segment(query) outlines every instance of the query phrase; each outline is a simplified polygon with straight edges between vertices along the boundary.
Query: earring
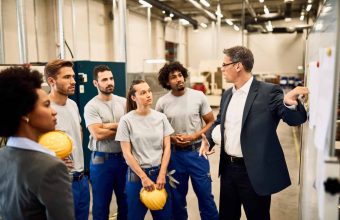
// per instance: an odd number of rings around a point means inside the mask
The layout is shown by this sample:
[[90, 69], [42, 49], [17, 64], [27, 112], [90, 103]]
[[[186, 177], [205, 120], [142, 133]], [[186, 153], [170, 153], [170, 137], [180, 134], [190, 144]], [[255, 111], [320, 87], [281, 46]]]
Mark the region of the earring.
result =
[[24, 117], [24, 120], [27, 122], [25, 123], [29, 123], [29, 118], [28, 117]]

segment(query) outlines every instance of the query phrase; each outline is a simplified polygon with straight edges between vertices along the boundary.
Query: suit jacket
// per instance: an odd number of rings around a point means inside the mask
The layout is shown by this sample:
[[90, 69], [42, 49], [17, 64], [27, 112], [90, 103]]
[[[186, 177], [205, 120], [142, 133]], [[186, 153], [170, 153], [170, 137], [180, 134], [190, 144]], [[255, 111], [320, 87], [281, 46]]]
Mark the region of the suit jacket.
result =
[[47, 219], [65, 219], [69, 220], [74, 219], [74, 210], [70, 178], [66, 167], [60, 159], [41, 152], [8, 147], [0, 148], [0, 215], [4, 220], [21, 219], [30, 219], [34, 220]]
[[[248, 94], [243, 112], [242, 124], [240, 138], [241, 144], [241, 148], [249, 178], [256, 193], [260, 195], [269, 195], [277, 192], [289, 186], [291, 183], [287, 167], [282, 148], [279, 141], [276, 131], [278, 124], [281, 119], [289, 125], [294, 126], [300, 125], [306, 121], [307, 115], [303, 106], [299, 101], [296, 110], [291, 110], [284, 105], [283, 100], [283, 90], [277, 85], [261, 82], [254, 79], [252, 83]], [[215, 122], [206, 133], [211, 149], [214, 145], [211, 134], [214, 127], [220, 124], [221, 134], [221, 150], [219, 170], [220, 175], [226, 165], [226, 153], [224, 149], [224, 136], [225, 128], [224, 126], [226, 114], [230, 100], [232, 96], [232, 88], [224, 92], [221, 101], [219, 113]]]

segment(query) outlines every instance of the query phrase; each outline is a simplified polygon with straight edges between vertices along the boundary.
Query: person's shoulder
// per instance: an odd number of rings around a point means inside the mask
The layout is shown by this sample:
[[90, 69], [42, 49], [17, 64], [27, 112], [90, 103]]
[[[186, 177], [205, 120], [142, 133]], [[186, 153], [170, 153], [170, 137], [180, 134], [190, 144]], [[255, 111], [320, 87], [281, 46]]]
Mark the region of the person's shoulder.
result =
[[34, 161], [34, 164], [39, 164], [39, 166], [43, 165], [45, 168], [49, 169], [49, 167], [58, 165], [59, 164], [63, 164], [63, 162], [58, 158], [49, 154], [42, 152], [38, 151], [21, 149], [13, 148], [17, 155], [24, 155], [28, 160], [32, 162]]
[[165, 99], [168, 97], [171, 97], [172, 96], [171, 91], [167, 91], [166, 93], [159, 98], [160, 99], [164, 100]]
[[75, 101], [69, 98], [67, 100], [69, 104], [73, 105], [77, 105]]
[[67, 100], [67, 105], [72, 106], [74, 108], [78, 109], [78, 107], [77, 103], [73, 100], [69, 98]]
[[193, 88], [187, 88], [188, 95], [191, 97], [199, 97], [201, 99], [206, 97], [206, 96], [202, 91], [191, 89]]
[[121, 102], [119, 103], [124, 103], [125, 105], [126, 101], [126, 98], [121, 96], [115, 95], [113, 93], [113, 100], [116, 101]]
[[282, 90], [280, 86], [276, 84], [265, 82], [261, 81], [257, 81], [259, 86], [261, 89], [269, 92], [275, 90]]
[[91, 106], [92, 108], [92, 106], [96, 106], [98, 104], [98, 100], [96, 96], [94, 97], [88, 101], [85, 105], [85, 108], [87, 108]]
[[153, 109], [151, 109], [151, 112], [154, 117], [159, 118], [167, 118], [165, 114], [161, 112], [157, 111]]
[[135, 110], [132, 110], [123, 115], [120, 119], [120, 121], [125, 121], [130, 119], [134, 117], [134, 114]]
[[186, 89], [189, 95], [190, 94], [203, 94], [203, 92], [198, 90], [197, 90], [187, 87]]
[[173, 97], [171, 93], [171, 91], [166, 92], [164, 95], [163, 95], [158, 98], [157, 103], [158, 104], [163, 104], [172, 97]]

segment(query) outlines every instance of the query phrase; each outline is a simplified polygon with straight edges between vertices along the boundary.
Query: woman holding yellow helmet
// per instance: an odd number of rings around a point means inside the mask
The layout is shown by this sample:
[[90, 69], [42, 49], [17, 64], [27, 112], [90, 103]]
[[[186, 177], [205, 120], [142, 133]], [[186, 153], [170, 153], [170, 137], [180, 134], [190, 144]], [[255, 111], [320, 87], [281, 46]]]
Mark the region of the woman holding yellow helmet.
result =
[[46, 132], [54, 130], [56, 123], [56, 112], [50, 107], [50, 101], [46, 92], [41, 89], [42, 77], [40, 73], [27, 68], [17, 67], [11, 67], [0, 72], [0, 94], [1, 100], [6, 106], [0, 107], [0, 136], [8, 138], [7, 145], [0, 149], [0, 218], [7, 219], [63, 219], [68, 220], [74, 219], [73, 202], [71, 191], [71, 184], [66, 167], [62, 160], [56, 158], [54, 152], [42, 146], [37, 143], [39, 136]]
[[[169, 185], [166, 180], [167, 167], [170, 159], [170, 135], [174, 131], [164, 114], [151, 109], [152, 101], [152, 93], [148, 84], [142, 80], [134, 80], [127, 95], [127, 114], [120, 119], [116, 136], [116, 140], [120, 141], [124, 157], [129, 166], [127, 177], [126, 189], [128, 205], [128, 220], [135, 220], [144, 219], [146, 213], [149, 208], [154, 219], [159, 220], [171, 219], [171, 214], [170, 193], [166, 199], [164, 192], [154, 191], [157, 190], [165, 190], [169, 192]], [[142, 188], [141, 200], [139, 196]], [[160, 210], [152, 210], [160, 208]]]

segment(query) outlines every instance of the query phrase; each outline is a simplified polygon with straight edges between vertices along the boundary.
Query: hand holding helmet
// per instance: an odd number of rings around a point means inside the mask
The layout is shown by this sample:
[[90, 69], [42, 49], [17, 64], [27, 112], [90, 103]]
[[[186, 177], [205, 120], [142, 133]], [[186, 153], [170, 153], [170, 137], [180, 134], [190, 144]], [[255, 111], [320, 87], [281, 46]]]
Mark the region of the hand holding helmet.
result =
[[156, 187], [155, 186], [153, 191], [146, 191], [143, 187], [141, 190], [140, 195], [140, 199], [141, 201], [148, 209], [153, 210], [159, 210], [163, 209], [167, 199], [167, 193], [165, 189], [164, 188], [160, 190], [156, 189]]

